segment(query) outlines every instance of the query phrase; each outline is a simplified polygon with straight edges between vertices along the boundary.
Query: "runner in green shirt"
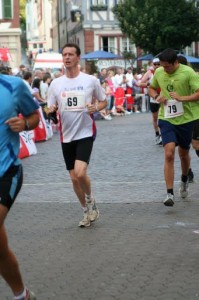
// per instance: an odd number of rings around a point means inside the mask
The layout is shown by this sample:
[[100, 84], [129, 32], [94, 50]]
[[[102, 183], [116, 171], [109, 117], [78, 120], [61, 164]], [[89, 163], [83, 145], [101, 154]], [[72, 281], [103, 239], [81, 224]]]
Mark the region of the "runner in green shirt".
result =
[[[173, 189], [174, 183], [174, 167], [175, 147], [178, 146], [178, 151], [181, 164], [182, 175], [181, 177], [180, 194], [181, 198], [186, 198], [188, 195], [188, 173], [190, 165], [190, 158], [189, 151], [192, 138], [193, 127], [199, 118], [199, 76], [193, 69], [188, 66], [178, 63], [177, 54], [173, 49], [165, 49], [159, 56], [161, 67], [157, 69], [155, 73], [149, 89], [149, 95], [154, 98], [157, 102], [161, 104], [158, 119], [158, 124], [161, 132], [165, 158], [164, 167], [164, 173], [167, 190], [167, 195], [164, 201], [165, 206], [174, 206], [174, 193]], [[159, 87], [161, 90], [160, 96], [156, 91]]]

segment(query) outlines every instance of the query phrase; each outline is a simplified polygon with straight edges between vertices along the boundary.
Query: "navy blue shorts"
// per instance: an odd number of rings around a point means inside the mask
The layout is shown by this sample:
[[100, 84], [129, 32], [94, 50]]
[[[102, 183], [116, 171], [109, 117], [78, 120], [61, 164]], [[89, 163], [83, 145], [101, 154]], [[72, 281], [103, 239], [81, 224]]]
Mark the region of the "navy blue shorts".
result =
[[9, 210], [13, 204], [21, 188], [23, 180], [23, 170], [21, 165], [17, 166], [11, 166], [3, 176], [3, 177], [0, 178], [0, 204], [1, 204], [7, 207], [8, 209]]
[[91, 151], [92, 153], [93, 141], [94, 143], [93, 137], [87, 137], [89, 138], [85, 138], [78, 140], [73, 141], [69, 143], [62, 143], [62, 149], [63, 155], [65, 162], [67, 170], [73, 170], [74, 168], [75, 160], [78, 160], [86, 162], [88, 164], [90, 159]]
[[189, 122], [181, 125], [174, 125], [167, 121], [159, 119], [158, 121], [158, 125], [160, 129], [162, 138], [163, 145], [165, 145], [168, 143], [173, 142], [177, 145], [175, 146], [179, 146], [184, 149], [189, 149], [192, 139], [193, 129], [196, 122], [196, 121]]

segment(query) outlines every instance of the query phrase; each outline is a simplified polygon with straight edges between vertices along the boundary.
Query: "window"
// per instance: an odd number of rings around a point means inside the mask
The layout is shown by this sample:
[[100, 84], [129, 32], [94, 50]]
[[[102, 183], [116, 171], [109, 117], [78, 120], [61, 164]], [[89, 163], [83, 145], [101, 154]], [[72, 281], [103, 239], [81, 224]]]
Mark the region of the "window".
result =
[[116, 52], [115, 43], [115, 38], [113, 37], [102, 37], [102, 48], [105, 52], [106, 51], [114, 53]]
[[107, 5], [107, 0], [91, 0], [91, 5], [97, 6], [98, 5]]
[[122, 44], [121, 48], [121, 52], [127, 52], [125, 51], [130, 52], [135, 52], [136, 48], [135, 50], [135, 45], [130, 42], [129, 38], [122, 38], [122, 42], [121, 46]]
[[91, 0], [90, 5], [90, 9], [93, 11], [101, 11], [99, 10], [103, 11], [106, 11], [108, 9], [107, 0]]
[[0, 0], [0, 19], [11, 19], [13, 18], [12, 7], [12, 0]]

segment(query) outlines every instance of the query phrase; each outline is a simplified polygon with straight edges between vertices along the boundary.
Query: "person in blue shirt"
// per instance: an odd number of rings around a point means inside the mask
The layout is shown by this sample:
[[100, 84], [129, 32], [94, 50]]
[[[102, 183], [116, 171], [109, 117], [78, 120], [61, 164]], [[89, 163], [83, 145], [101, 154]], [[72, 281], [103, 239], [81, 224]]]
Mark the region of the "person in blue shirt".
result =
[[0, 273], [11, 289], [14, 295], [14, 299], [23, 300], [35, 300], [36, 298], [32, 292], [27, 289], [24, 285], [17, 260], [11, 249], [8, 247], [8, 240], [4, 223], [7, 215], [16, 198], [21, 188], [23, 179], [23, 174], [21, 162], [18, 158], [20, 143], [19, 132], [21, 131], [34, 129], [39, 124], [39, 116], [37, 111], [38, 107], [23, 80], [19, 78], [12, 76], [0, 74], [0, 89], [1, 97], [0, 101], [1, 105], [0, 114]]

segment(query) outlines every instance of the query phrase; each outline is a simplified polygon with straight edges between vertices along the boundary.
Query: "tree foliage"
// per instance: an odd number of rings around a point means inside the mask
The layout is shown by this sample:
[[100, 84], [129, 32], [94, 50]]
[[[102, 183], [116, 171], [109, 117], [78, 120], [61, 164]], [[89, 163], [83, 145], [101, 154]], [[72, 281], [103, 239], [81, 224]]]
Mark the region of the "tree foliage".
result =
[[23, 31], [24, 29], [25, 31], [26, 25], [26, 17], [25, 12], [26, 0], [21, 0], [19, 1], [20, 5], [20, 25]]
[[126, 34], [136, 46], [142, 48], [145, 52], [149, 52], [153, 54], [156, 54], [166, 48], [172, 48], [181, 50], [187, 46], [190, 46], [193, 41], [199, 41], [199, 9], [194, 6], [195, 1], [180, 0], [176, 1], [172, 0], [122, 0], [113, 8], [113, 12], [119, 21], [122, 32]]

